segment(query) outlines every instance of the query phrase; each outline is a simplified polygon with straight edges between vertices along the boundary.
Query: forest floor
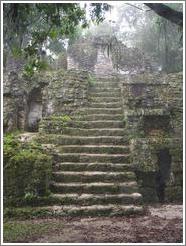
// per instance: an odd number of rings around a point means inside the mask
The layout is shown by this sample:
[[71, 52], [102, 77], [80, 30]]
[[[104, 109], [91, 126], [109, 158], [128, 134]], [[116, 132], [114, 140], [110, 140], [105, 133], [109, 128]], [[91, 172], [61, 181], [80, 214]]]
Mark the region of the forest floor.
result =
[[30, 243], [182, 243], [183, 237], [183, 205], [167, 204], [162, 205], [159, 204], [147, 207], [147, 211], [144, 215], [109, 217], [67, 217], [42, 219], [22, 220], [9, 220], [4, 223], [4, 242]]

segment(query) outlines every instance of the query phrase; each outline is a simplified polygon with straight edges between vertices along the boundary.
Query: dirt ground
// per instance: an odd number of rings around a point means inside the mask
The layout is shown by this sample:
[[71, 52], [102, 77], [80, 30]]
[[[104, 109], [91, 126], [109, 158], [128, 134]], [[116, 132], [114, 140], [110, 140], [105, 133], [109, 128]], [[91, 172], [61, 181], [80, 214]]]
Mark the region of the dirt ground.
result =
[[182, 217], [182, 205], [158, 205], [154, 206], [149, 206], [147, 211], [145, 215], [138, 216], [107, 217], [92, 217], [60, 218], [61, 223], [63, 223], [63, 229], [58, 230], [54, 232], [44, 235], [32, 242], [35, 243], [181, 243], [183, 230], [182, 229], [183, 224]]

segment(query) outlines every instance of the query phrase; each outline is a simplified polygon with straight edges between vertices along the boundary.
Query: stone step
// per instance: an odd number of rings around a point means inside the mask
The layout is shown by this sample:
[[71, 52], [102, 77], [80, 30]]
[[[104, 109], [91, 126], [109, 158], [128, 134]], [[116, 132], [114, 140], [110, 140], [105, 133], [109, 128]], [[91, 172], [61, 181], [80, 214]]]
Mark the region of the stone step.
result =
[[54, 214], [56, 216], [118, 216], [136, 214], [142, 214], [144, 213], [144, 209], [143, 206], [137, 205], [114, 205], [111, 204], [107, 205], [100, 205], [84, 206], [80, 206], [74, 205], [76, 206], [71, 205], [61, 206], [49, 206], [44, 209], [50, 211], [49, 215], [50, 214]]
[[119, 83], [119, 81], [117, 77], [112, 75], [107, 75], [106, 73], [106, 76], [102, 75], [97, 75], [96, 73], [95, 78], [95, 83], [109, 83], [110, 82], [115, 83]]
[[65, 123], [59, 120], [51, 120], [53, 119], [48, 120], [44, 119], [40, 125], [40, 129], [44, 128], [42, 129], [50, 128], [50, 130], [54, 129], [55, 130], [62, 132], [65, 127], [81, 128], [85, 129], [96, 128], [120, 128], [124, 127], [124, 122], [120, 120], [96, 120], [92, 121], [82, 120], [72, 120], [64, 124]]
[[90, 129], [74, 128], [65, 128], [63, 131], [64, 134], [76, 135], [80, 136], [120, 136], [124, 135], [124, 130], [121, 128], [96, 128]]
[[66, 183], [52, 182], [51, 185], [52, 192], [57, 193], [76, 193], [80, 194], [84, 193], [101, 194], [109, 194], [114, 193], [112, 194], [119, 193], [133, 193], [138, 192], [138, 188], [137, 183], [136, 181], [132, 181], [128, 182], [116, 182], [110, 183], [101, 182], [85, 183], [76, 183], [78, 182], [72, 183]]
[[122, 108], [120, 107], [116, 108], [83, 108], [79, 110], [79, 113], [90, 114], [122, 114]]
[[53, 128], [51, 127], [43, 126], [39, 131], [42, 133], [42, 132], [51, 134], [50, 133], [54, 134], [54, 133], [58, 134], [58, 133], [71, 135], [84, 136], [120, 136], [124, 135], [124, 130], [121, 128], [95, 128], [91, 129], [75, 128], [65, 127], [64, 129], [59, 127], [60, 128], [56, 127]]
[[73, 120], [77, 121], [80, 120], [93, 121], [98, 120], [96, 121], [107, 120], [113, 120], [118, 121], [118, 120], [122, 121], [124, 117], [122, 114], [88, 114], [84, 115], [80, 115], [78, 116], [74, 115], [73, 117]]
[[121, 98], [117, 96], [118, 97], [113, 97], [109, 96], [107, 97], [103, 96], [105, 97], [97, 96], [91, 96], [93, 97], [89, 97], [90, 102], [99, 102], [97, 103], [105, 102], [103, 103], [110, 102], [118, 102], [119, 103], [120, 102], [121, 104]]
[[[69, 128], [70, 127], [79, 128], [91, 129], [89, 128], [120, 128], [124, 127], [124, 125], [123, 121], [111, 120], [102, 120], [88, 121], [84, 121], [81, 120], [77, 121], [72, 121], [68, 123]], [[62, 129], [64, 128], [62, 125]]]
[[114, 82], [110, 81], [108, 82], [94, 82], [94, 85], [93, 86], [97, 88], [121, 88], [119, 86], [121, 85], [117, 82]]
[[102, 83], [100, 84], [105, 83], [119, 83], [119, 81], [117, 77], [115, 76], [110, 75], [112, 76], [108, 76], [106, 73], [106, 76], [103, 75], [99, 76], [101, 75], [96, 75], [95, 78], [96, 79], [95, 83]]
[[98, 171], [92, 172], [94, 171], [88, 172], [72, 172], [68, 171], [62, 172], [63, 171], [59, 171], [57, 172], [53, 172], [53, 178], [55, 182], [62, 182], [66, 183], [71, 182], [79, 182], [83, 183], [92, 182], [101, 182], [103, 179], [105, 183], [106, 182], [114, 182], [119, 181], [121, 182], [134, 181], [136, 177], [134, 173], [135, 172], [96, 172]]
[[116, 97], [120, 99], [121, 101], [121, 92], [117, 92], [112, 91], [108, 92], [89, 92], [90, 99], [92, 97], [103, 97], [101, 98], [106, 97]]
[[142, 198], [141, 194], [137, 193], [126, 194], [120, 193], [122, 194], [90, 194], [82, 193], [84, 194], [72, 193], [70, 193], [65, 194], [52, 194], [52, 198], [54, 199], [55, 203], [55, 204], [68, 205], [78, 205], [85, 206], [96, 205], [119, 204], [133, 204], [137, 205], [142, 204]]
[[67, 162], [63, 163], [59, 163], [54, 166], [55, 171], [101, 171], [116, 172], [133, 171], [134, 169], [133, 165], [129, 164], [124, 164], [112, 163], [106, 162], [108, 163], [80, 163]]
[[96, 108], [121, 108], [121, 102], [109, 102], [105, 103], [101, 102], [103, 103], [95, 102], [90, 102], [89, 107]]
[[114, 93], [112, 92], [116, 93], [114, 92], [120, 93], [121, 91], [122, 90], [118, 87], [113, 87], [115, 88], [111, 87], [99, 87], [95, 86], [90, 88], [90, 92], [93, 92], [98, 93], [96, 92], [100, 93], [104, 92], [108, 92], [111, 93], [109, 92]]
[[70, 135], [72, 136], [66, 135], [48, 134], [39, 134], [37, 141], [41, 143], [48, 143], [60, 145], [60, 144], [65, 145], [72, 145], [81, 144], [79, 145], [86, 144], [117, 144], [115, 145], [122, 144], [128, 144], [128, 140], [125, 137], [121, 136], [76, 136]]
[[62, 153], [82, 153], [80, 152], [87, 153], [99, 153], [118, 154], [126, 154], [130, 152], [129, 146], [115, 145], [63, 145], [56, 148]]
[[98, 154], [80, 153], [66, 153], [60, 154], [59, 152], [56, 156], [56, 160], [59, 162], [89, 162], [87, 163], [96, 162], [104, 162], [121, 163], [129, 163], [130, 155], [128, 154]]

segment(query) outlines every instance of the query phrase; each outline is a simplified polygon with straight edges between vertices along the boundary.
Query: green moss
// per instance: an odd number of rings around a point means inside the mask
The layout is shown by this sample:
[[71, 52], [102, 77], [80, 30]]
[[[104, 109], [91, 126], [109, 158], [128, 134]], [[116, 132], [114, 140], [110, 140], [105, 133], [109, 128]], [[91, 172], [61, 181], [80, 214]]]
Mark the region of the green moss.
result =
[[9, 218], [20, 219], [29, 219], [38, 217], [39, 218], [45, 218], [50, 216], [53, 215], [53, 211], [52, 210], [45, 207], [21, 207], [17, 208], [11, 207], [7, 207], [9, 208], [4, 208], [4, 217], [5, 219]]
[[40, 132], [49, 132], [49, 133], [53, 130], [60, 130], [61, 134], [63, 130], [63, 129], [68, 126], [68, 125], [72, 120], [70, 116], [69, 115], [65, 115], [57, 116], [59, 115], [54, 115], [43, 119], [40, 124]]
[[42, 196], [47, 196], [50, 192], [49, 187], [49, 183], [52, 171], [52, 158], [44, 153], [42, 149], [41, 145], [34, 142], [28, 143], [23, 143], [19, 141], [17, 135], [10, 134], [4, 137], [4, 150], [3, 148], [4, 156], [4, 200], [5, 204], [10, 205], [15, 202], [16, 199], [22, 199], [26, 201], [35, 198]]
[[65, 122], [63, 123], [71, 121], [71, 117], [68, 115], [62, 115], [56, 116], [58, 115], [54, 115], [52, 116], [51, 116], [47, 119], [51, 120], [55, 120], [53, 121], [57, 120], [55, 121]]
[[90, 74], [88, 74], [88, 82], [89, 86], [94, 86], [94, 85], [96, 81], [96, 79]]

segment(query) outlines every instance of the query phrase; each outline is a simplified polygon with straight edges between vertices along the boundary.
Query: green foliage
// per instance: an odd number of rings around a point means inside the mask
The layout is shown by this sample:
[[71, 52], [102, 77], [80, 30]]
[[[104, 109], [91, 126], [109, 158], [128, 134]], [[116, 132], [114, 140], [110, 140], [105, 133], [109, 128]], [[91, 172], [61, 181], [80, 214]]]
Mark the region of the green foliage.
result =
[[4, 242], [13, 243], [18, 242], [18, 243], [22, 242], [24, 243], [30, 241], [34, 238], [40, 237], [41, 235], [45, 235], [49, 232], [62, 229], [63, 227], [63, 225], [60, 220], [58, 223], [57, 221], [50, 223], [49, 221], [45, 221], [38, 223], [32, 220], [30, 221], [22, 221], [24, 222], [16, 221], [5, 221], [4, 224]]
[[19, 141], [17, 137], [13, 134], [9, 134], [4, 137], [4, 146], [3, 150], [4, 156], [4, 200], [5, 204], [11, 205], [14, 201], [16, 199], [30, 200], [37, 197], [49, 195], [49, 183], [51, 175], [52, 169], [52, 159], [47, 155], [43, 152], [41, 145], [33, 142], [29, 143], [23, 143]]
[[34, 75], [34, 71], [38, 71], [45, 70], [48, 68], [49, 68], [49, 63], [48, 65], [47, 61], [43, 61], [39, 59], [35, 58], [31, 59], [30, 59], [29, 63], [28, 61], [27, 63], [24, 67], [24, 73], [22, 73], [26, 76], [30, 77]]
[[60, 123], [60, 126], [65, 127], [66, 127], [71, 120], [72, 120], [70, 116], [66, 115], [57, 116], [59, 115], [57, 115], [53, 115], [48, 118], [47, 119], [53, 122], [55, 122], [55, 121]]
[[55, 214], [55, 212], [48, 208], [44, 207], [38, 207], [40, 206], [34, 207], [27, 206], [25, 207], [10, 207], [4, 208], [3, 214], [5, 219], [9, 218], [20, 219], [25, 219], [40, 218], [44, 218], [48, 217], [52, 215], [53, 217]]
[[81, 26], [77, 26], [76, 30], [72, 33], [69, 35], [69, 40], [68, 44], [71, 45], [76, 41], [82, 37], [83, 35], [83, 30], [84, 26], [83, 29]]
[[71, 117], [68, 115], [61, 115], [59, 116], [53, 115], [49, 117], [49, 119], [54, 120], [59, 120], [61, 122], [66, 123], [70, 121], [71, 121]]
[[18, 47], [14, 46], [13, 48], [12, 46], [12, 53], [15, 58], [18, 58], [22, 56], [22, 50]]
[[98, 23], [98, 24], [104, 20], [104, 14], [103, 16], [104, 11], [106, 11], [110, 10], [111, 6], [106, 3], [101, 4], [99, 3], [91, 3], [91, 5], [93, 8], [91, 14], [91, 18], [94, 20], [96, 16], [96, 23]]
[[68, 122], [72, 119], [67, 115], [63, 115], [62, 117], [61, 115], [61, 120], [64, 122]]
[[[4, 30], [4, 46], [9, 54], [21, 55], [26, 59], [33, 60], [25, 66], [25, 72], [28, 76], [32, 76], [35, 71], [42, 69], [41, 65], [36, 66], [35, 61], [41, 59], [41, 54], [40, 52], [42, 48], [48, 46], [45, 44], [59, 40], [63, 40], [74, 35], [77, 27], [84, 28], [88, 26], [89, 22], [86, 16], [85, 9], [80, 7], [79, 3], [16, 3], [4, 3], [3, 6]], [[103, 20], [104, 16], [103, 12], [107, 9], [107, 4], [92, 4], [91, 12], [92, 10], [91, 19], [97, 23]]]
[[90, 73], [88, 76], [88, 80], [89, 86], [93, 86], [95, 84], [96, 80]]

